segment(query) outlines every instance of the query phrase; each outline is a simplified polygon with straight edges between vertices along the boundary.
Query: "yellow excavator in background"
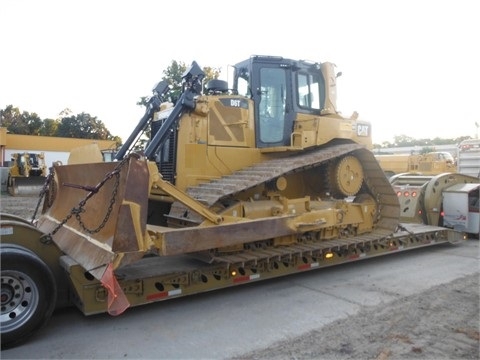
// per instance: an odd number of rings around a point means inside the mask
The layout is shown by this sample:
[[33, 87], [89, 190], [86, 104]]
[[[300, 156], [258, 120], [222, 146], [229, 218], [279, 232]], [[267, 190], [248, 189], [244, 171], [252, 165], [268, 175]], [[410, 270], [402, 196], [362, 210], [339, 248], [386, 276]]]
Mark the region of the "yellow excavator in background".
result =
[[44, 184], [47, 174], [47, 167], [45, 164], [45, 157], [44, 153], [26, 153], [16, 153], [12, 154], [12, 164], [9, 169], [9, 173], [7, 183], [7, 189], [11, 196], [16, 196], [39, 194]]

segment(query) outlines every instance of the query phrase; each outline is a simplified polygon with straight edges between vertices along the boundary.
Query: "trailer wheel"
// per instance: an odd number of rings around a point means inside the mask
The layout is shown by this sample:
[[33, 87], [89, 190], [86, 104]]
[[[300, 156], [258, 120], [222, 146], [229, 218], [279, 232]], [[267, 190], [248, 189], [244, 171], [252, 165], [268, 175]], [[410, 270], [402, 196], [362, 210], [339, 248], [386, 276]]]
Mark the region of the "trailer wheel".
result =
[[0, 317], [1, 331], [1, 345], [2, 349], [18, 345], [47, 323], [53, 312], [57, 295], [56, 285], [53, 274], [46, 264], [34, 253], [22, 247], [7, 244], [0, 247], [1, 257], [1, 313]]

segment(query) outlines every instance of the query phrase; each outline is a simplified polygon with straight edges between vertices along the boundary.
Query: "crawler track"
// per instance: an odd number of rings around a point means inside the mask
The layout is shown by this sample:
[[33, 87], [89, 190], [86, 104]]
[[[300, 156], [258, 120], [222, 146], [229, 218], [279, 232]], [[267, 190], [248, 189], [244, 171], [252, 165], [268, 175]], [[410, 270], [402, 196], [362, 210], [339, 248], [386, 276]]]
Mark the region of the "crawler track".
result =
[[[203, 203], [210, 206], [227, 197], [233, 197], [240, 192], [272, 180], [280, 176], [302, 171], [322, 164], [330, 160], [349, 154], [353, 155], [360, 159], [364, 172], [364, 183], [378, 204], [378, 215], [375, 230], [375, 237], [381, 237], [390, 234], [397, 228], [399, 216], [399, 206], [397, 197], [374, 156], [370, 151], [357, 144], [339, 144], [299, 154], [283, 156], [257, 164], [224, 177], [186, 189], [189, 195]], [[184, 213], [185, 208], [181, 203], [176, 203], [171, 207], [176, 214]]]
[[295, 172], [298, 172], [316, 166], [320, 165], [326, 161], [336, 158], [356, 150], [362, 149], [362, 146], [355, 144], [343, 144], [294, 155], [289, 154], [257, 164], [216, 180], [193, 187], [187, 188], [187, 194], [208, 205], [212, 205], [221, 199], [228, 196], [233, 196], [242, 191], [272, 180], [280, 176]]

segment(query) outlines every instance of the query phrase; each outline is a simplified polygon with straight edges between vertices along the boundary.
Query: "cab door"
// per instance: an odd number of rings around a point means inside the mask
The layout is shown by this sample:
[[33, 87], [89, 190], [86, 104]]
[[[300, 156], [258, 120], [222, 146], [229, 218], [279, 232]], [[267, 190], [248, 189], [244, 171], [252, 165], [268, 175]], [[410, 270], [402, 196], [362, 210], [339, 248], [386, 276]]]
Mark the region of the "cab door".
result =
[[292, 110], [291, 77], [291, 71], [289, 66], [283, 66], [279, 63], [258, 62], [254, 62], [252, 68], [253, 73], [251, 86], [252, 96], [255, 106], [255, 115], [256, 145], [260, 148], [282, 146], [290, 146], [291, 134], [293, 129], [294, 115]]

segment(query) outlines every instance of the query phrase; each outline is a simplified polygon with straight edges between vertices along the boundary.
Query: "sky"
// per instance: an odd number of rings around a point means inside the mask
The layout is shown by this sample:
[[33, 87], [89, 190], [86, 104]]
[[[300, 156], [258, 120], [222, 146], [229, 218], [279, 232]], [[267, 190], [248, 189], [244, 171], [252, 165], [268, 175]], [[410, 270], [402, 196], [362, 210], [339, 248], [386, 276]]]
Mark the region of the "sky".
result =
[[478, 137], [480, 120], [480, 53], [479, 49], [480, 21], [477, 0], [309, 0], [282, 1], [260, 0], [227, 1], [223, 0], [183, 1], [137, 0], [0, 0], [0, 110], [10, 105], [44, 118], [55, 118], [67, 107], [75, 114], [86, 112], [102, 121], [113, 135], [119, 136], [125, 141], [144, 113], [144, 109], [136, 104], [140, 97], [150, 95], [153, 87], [163, 76], [163, 72], [174, 60], [222, 69], [255, 55], [271, 55], [322, 62], [334, 62], [343, 75], [337, 80], [338, 110], [347, 117], [357, 110], [361, 119], [372, 122], [374, 143], [393, 142], [395, 136], [405, 135], [418, 139], [438, 137], [448, 139], [464, 136]]

